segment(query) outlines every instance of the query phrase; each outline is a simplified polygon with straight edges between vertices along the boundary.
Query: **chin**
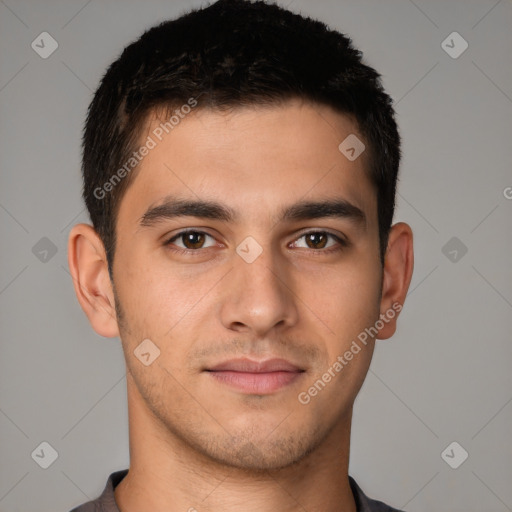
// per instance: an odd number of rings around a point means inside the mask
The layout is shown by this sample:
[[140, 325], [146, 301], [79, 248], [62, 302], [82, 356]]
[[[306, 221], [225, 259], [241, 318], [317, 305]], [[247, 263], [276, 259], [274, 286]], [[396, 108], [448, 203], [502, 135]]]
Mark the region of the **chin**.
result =
[[271, 441], [264, 441], [266, 436], [258, 441], [258, 436], [245, 436], [241, 438], [231, 438], [227, 437], [221, 441], [216, 442], [213, 449], [212, 443], [207, 447], [197, 448], [210, 459], [224, 466], [251, 473], [265, 473], [285, 469], [298, 463], [314, 450], [317, 444], [313, 442], [308, 444], [304, 442], [307, 436], [303, 436], [299, 441], [298, 436], [292, 436]]

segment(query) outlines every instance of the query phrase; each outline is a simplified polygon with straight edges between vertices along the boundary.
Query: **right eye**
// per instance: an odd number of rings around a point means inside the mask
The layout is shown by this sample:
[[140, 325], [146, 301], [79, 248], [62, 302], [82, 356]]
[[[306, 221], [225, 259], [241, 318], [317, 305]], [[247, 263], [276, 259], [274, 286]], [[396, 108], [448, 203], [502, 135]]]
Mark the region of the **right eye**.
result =
[[[203, 246], [206, 237], [214, 238], [207, 233], [201, 231], [188, 229], [180, 232], [174, 235], [163, 244], [169, 248], [169, 249], [177, 252], [184, 253], [198, 252], [199, 249], [211, 247], [214, 245], [212, 245], [205, 247]], [[177, 249], [172, 248], [171, 245], [176, 245], [173, 243], [177, 240], [181, 240], [184, 247], [177, 246]]]

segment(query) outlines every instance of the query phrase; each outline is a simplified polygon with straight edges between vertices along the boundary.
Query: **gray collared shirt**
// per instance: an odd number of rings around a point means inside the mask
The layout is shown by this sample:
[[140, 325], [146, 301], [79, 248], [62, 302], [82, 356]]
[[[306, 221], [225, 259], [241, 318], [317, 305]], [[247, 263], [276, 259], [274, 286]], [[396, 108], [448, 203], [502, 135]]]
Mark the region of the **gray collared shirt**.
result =
[[[115, 501], [114, 490], [119, 483], [128, 473], [128, 469], [124, 469], [110, 474], [105, 487], [102, 493], [97, 499], [83, 504], [70, 511], [72, 512], [120, 512]], [[357, 512], [404, 512], [391, 507], [380, 501], [373, 500], [367, 497], [352, 477], [349, 476], [349, 481], [355, 500]]]

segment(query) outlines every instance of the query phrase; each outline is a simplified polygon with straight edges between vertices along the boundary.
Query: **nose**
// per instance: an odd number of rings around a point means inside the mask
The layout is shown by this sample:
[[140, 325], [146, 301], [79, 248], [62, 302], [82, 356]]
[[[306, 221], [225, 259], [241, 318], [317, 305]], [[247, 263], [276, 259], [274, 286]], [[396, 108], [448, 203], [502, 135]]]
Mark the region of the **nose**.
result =
[[297, 323], [298, 319], [297, 298], [291, 287], [289, 272], [285, 261], [279, 259], [279, 255], [273, 255], [269, 248], [265, 248], [259, 256], [253, 262], [249, 263], [236, 254], [234, 258], [234, 266], [230, 273], [221, 298], [220, 316], [222, 324], [228, 329], [239, 332], [249, 332], [257, 337], [265, 337], [274, 329], [285, 329]]

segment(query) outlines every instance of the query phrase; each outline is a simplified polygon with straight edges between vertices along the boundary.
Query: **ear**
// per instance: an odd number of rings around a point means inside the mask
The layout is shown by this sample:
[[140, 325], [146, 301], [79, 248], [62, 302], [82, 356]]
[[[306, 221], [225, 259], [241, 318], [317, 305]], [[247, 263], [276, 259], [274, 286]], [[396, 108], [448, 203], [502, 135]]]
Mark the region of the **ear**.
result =
[[388, 339], [395, 333], [397, 319], [405, 300], [412, 276], [414, 264], [413, 241], [413, 234], [409, 225], [403, 222], [399, 222], [392, 226], [390, 231], [383, 270], [383, 279], [380, 309], [380, 318], [384, 326], [380, 329], [376, 337], [378, 339]]
[[78, 301], [88, 318], [94, 330], [100, 335], [106, 337], [114, 337], [119, 336], [119, 332], [116, 315], [113, 290], [109, 275], [106, 254], [102, 241], [92, 226], [85, 224], [77, 224], [71, 230], [68, 241], [68, 263]]

